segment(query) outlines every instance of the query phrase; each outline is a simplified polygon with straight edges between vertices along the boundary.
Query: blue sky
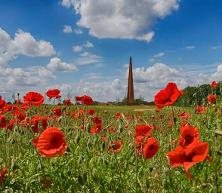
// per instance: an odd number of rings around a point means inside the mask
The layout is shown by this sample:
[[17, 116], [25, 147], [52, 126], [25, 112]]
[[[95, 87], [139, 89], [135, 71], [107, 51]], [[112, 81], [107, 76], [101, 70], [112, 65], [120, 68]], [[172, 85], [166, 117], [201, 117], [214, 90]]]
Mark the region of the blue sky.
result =
[[46, 0], [42, 1], [32, 0], [0, 0], [0, 73], [1, 77], [0, 94], [8, 99], [14, 91], [23, 93], [30, 89], [42, 92], [49, 88], [60, 88], [65, 98], [68, 92], [71, 96], [89, 94], [96, 100], [104, 101], [120, 99], [126, 95], [127, 67], [129, 56], [133, 56], [133, 61], [136, 97], [142, 96], [147, 100], [152, 100], [156, 91], [164, 86], [169, 81], [174, 81], [182, 88], [191, 85], [196, 85], [209, 82], [213, 80], [221, 81], [222, 73], [222, 27], [221, 23], [222, 17], [222, 2], [218, 0], [194, 0], [190, 1], [180, 0], [137, 0], [122, 0], [110, 1], [98, 0], [94, 2], [87, 0]]

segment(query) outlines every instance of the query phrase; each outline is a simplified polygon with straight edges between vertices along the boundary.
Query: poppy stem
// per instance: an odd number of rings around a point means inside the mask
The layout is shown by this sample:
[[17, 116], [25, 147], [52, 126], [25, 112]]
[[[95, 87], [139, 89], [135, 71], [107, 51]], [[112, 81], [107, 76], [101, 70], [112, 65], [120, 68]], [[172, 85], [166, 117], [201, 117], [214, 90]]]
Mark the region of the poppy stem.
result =
[[173, 125], [175, 125], [176, 121], [176, 119], [173, 106], [171, 108], [173, 120]]
[[37, 156], [38, 158], [40, 168], [43, 174], [44, 176], [45, 174], [44, 165], [43, 164], [41, 159], [43, 159], [39, 156]]

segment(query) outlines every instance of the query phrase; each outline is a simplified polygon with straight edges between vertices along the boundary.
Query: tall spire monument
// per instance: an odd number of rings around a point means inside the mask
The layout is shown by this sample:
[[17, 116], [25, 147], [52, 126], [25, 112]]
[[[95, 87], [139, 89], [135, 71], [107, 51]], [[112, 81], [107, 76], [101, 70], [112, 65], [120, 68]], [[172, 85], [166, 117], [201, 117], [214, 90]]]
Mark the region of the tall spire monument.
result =
[[127, 99], [127, 103], [128, 105], [132, 105], [134, 102], [134, 90], [133, 79], [132, 64], [132, 58], [130, 55], [129, 69], [128, 80], [128, 84]]

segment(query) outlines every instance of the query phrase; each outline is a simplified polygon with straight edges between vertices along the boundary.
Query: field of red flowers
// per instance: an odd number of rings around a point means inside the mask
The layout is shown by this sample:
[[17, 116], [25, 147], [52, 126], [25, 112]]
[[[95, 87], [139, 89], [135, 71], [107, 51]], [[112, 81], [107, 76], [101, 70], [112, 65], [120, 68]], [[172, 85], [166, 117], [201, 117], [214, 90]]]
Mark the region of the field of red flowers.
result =
[[[62, 104], [58, 104], [57, 99], [61, 98], [59, 89], [48, 90], [45, 94], [34, 92], [27, 92], [22, 99], [18, 98], [13, 104], [0, 99], [0, 192], [41, 192], [100, 193], [116, 193], [177, 192], [200, 193], [207, 192], [218, 193], [222, 192], [222, 136], [215, 134], [220, 132], [222, 125], [222, 105], [214, 93], [217, 83], [213, 81], [211, 85], [212, 93], [208, 97], [208, 104], [203, 104], [190, 108], [180, 108], [173, 105], [183, 93], [175, 83], [168, 83], [166, 87], [158, 92], [154, 97], [155, 107], [145, 107], [145, 110], [133, 111], [133, 109], [139, 107], [97, 106], [92, 105], [94, 100], [89, 96], [76, 96], [75, 100], [65, 99]], [[51, 104], [46, 104], [47, 100], [51, 100]]]

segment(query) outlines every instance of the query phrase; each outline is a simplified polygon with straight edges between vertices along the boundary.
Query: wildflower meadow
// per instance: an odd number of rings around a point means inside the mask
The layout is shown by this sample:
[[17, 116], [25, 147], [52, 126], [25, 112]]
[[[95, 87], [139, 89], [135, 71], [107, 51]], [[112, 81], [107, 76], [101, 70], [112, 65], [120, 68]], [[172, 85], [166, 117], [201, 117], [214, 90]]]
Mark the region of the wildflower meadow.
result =
[[175, 83], [169, 82], [166, 87], [158, 91], [153, 98], [155, 106], [108, 106], [94, 105], [93, 99], [89, 96], [73, 96], [73, 98], [64, 98], [63, 102], [59, 102], [62, 97], [59, 89], [52, 89], [42, 93], [32, 91], [28, 92], [21, 98], [17, 98], [13, 103], [0, 99], [0, 192], [8, 193], [15, 192], [33, 193], [38, 192], [65, 193], [158, 193], [166, 192], [209, 193], [222, 193], [222, 135], [222, 104], [215, 91], [218, 82], [211, 83], [211, 94], [206, 98], [207, 104], [197, 104], [192, 107], [179, 107], [174, 104], [183, 96], [183, 91], [179, 89]]

